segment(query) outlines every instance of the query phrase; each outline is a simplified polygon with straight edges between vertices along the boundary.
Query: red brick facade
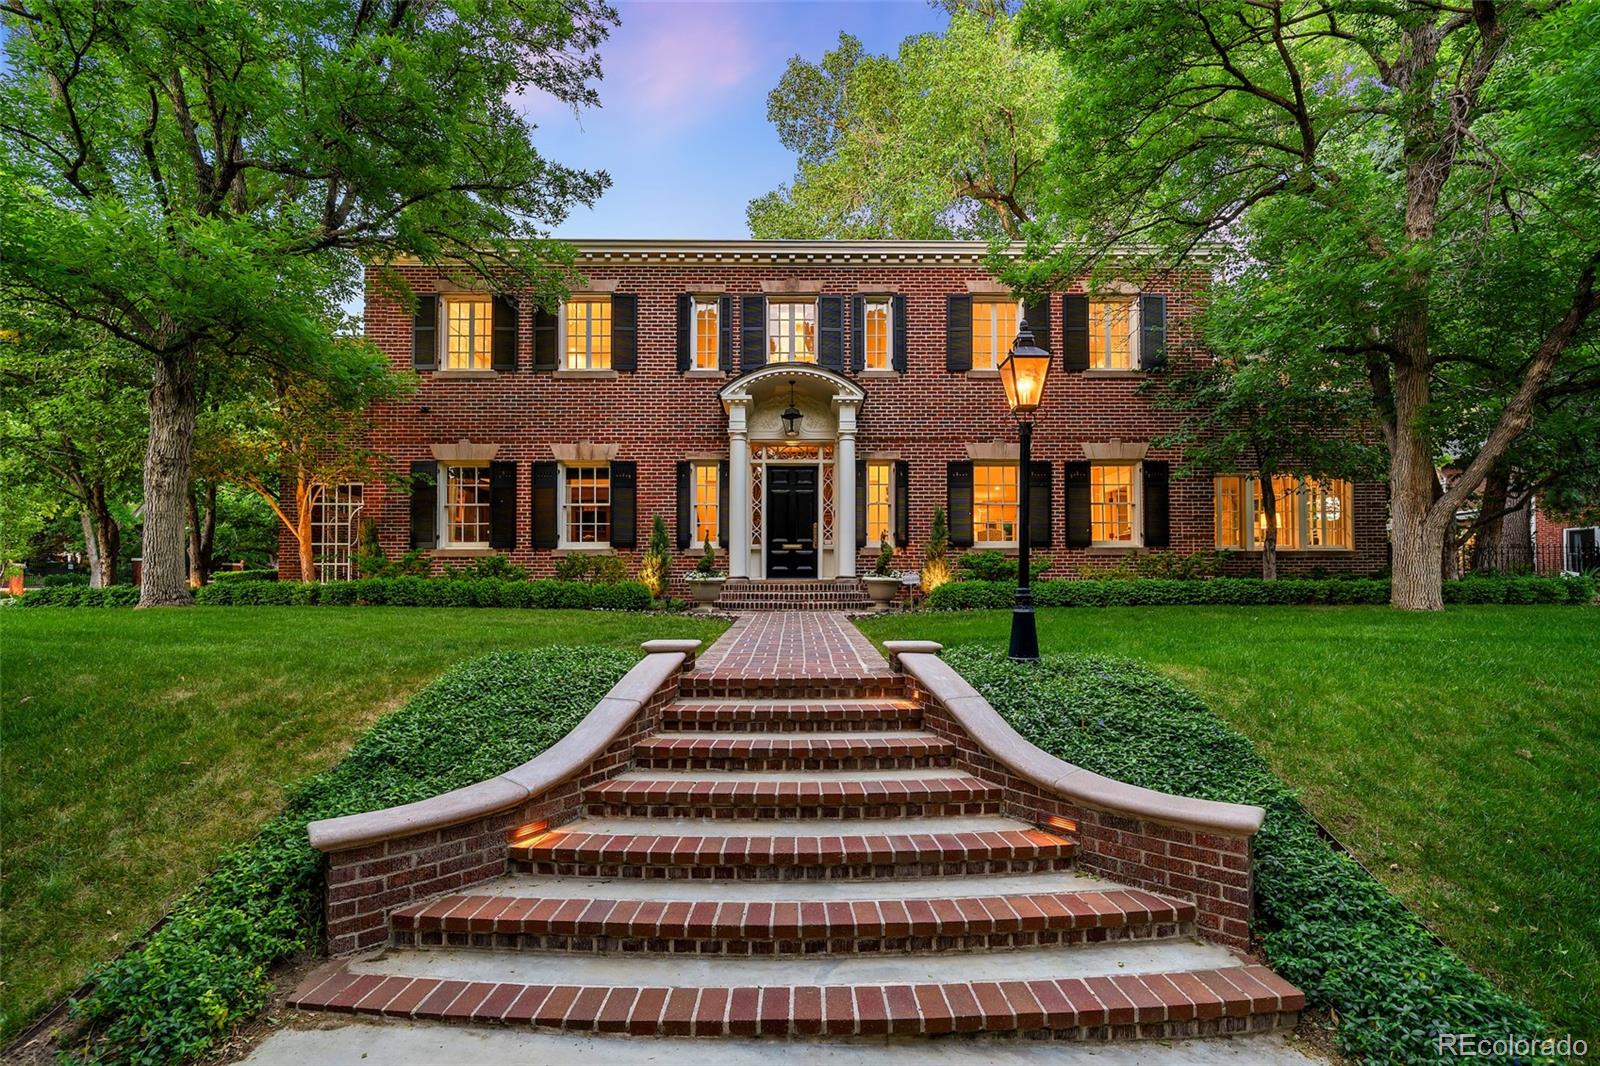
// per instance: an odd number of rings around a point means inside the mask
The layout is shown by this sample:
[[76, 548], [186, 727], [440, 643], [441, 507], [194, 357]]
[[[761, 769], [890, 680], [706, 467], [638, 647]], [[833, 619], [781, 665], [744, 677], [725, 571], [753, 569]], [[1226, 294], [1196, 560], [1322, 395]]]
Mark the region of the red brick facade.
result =
[[[465, 379], [424, 369], [416, 394], [379, 412], [375, 444], [401, 469], [433, 457], [432, 446], [466, 441], [498, 445], [495, 460], [516, 462], [517, 533], [509, 558], [541, 575], [551, 572], [559, 552], [532, 548], [531, 464], [552, 459], [551, 445], [617, 445], [615, 458], [637, 463], [637, 539], [642, 549], [656, 514], [666, 519], [676, 548], [677, 461], [729, 457], [729, 420], [717, 393], [739, 372], [740, 298], [788, 281], [799, 291], [845, 295], [844, 338], [851, 338], [850, 297], [862, 291], [897, 293], [906, 299], [906, 367], [903, 373], [845, 373], [865, 391], [855, 440], [858, 459], [901, 459], [909, 476], [909, 544], [895, 556], [898, 568], [917, 569], [934, 508], [947, 505], [946, 464], [968, 459], [970, 445], [1014, 444], [1018, 434], [995, 374], [946, 370], [947, 297], [992, 284], [978, 247], [956, 243], [811, 244], [782, 247], [760, 242], [582, 243], [579, 265], [594, 289], [637, 294], [637, 370], [608, 377], [572, 377], [533, 369], [535, 315], [526, 300], [519, 318], [515, 369]], [[1146, 377], [1138, 372], [1066, 372], [1057, 356], [1036, 425], [1032, 456], [1053, 465], [1051, 546], [1040, 550], [1054, 559], [1053, 576], [1068, 576], [1115, 558], [1102, 551], [1066, 548], [1063, 463], [1085, 460], [1084, 444], [1147, 443], [1175, 427], [1176, 415], [1157, 410], [1138, 390]], [[724, 292], [733, 298], [734, 373], [726, 376], [678, 370], [675, 302], [680, 293]], [[1385, 499], [1381, 485], [1361, 484], [1354, 489], [1353, 550], [1283, 553], [1281, 571], [1372, 572], [1385, 564]], [[1212, 483], [1209, 477], [1178, 478], [1179, 451], [1151, 446], [1146, 458], [1170, 461], [1170, 550], [1182, 554], [1214, 547]], [[1207, 358], [1197, 339], [1195, 317], [1207, 278], [1196, 272], [1155, 283], [1146, 290], [1165, 294], [1168, 362], [1175, 370]], [[400, 304], [371, 291], [366, 305], [365, 330], [400, 369], [412, 367], [412, 319]], [[366, 486], [364, 514], [377, 521], [384, 550], [392, 558], [411, 548], [409, 500], [375, 482]], [[400, 272], [419, 294], [450, 288], [432, 268], [400, 267]], [[1063, 305], [1060, 292], [1051, 297], [1052, 351], [1060, 351]], [[1257, 553], [1238, 553], [1229, 568], [1242, 574], [1259, 572]], [[837, 508], [841, 541], [853, 535], [854, 507]], [[699, 553], [675, 551], [674, 574], [686, 572]], [[857, 571], [865, 573], [877, 552], [869, 548], [857, 553]], [[294, 566], [294, 551], [283, 551], [287, 577]], [[621, 552], [636, 571], [637, 552]], [[434, 552], [441, 567], [452, 553]]]

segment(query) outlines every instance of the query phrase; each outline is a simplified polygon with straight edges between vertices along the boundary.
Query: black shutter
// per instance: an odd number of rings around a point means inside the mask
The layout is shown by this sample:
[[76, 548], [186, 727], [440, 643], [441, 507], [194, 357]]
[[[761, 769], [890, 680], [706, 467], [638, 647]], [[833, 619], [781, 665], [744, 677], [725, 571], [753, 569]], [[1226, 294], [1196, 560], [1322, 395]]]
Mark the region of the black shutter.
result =
[[856, 465], [855, 533], [856, 549], [864, 548], [868, 540], [867, 519], [867, 503], [868, 495], [867, 476], [868, 472], [866, 460], [857, 460]]
[[962, 372], [970, 370], [972, 365], [972, 299], [970, 295], [950, 295], [947, 300], [946, 347], [947, 370], [951, 372]]
[[1083, 295], [1068, 295], [1063, 297], [1063, 334], [1062, 345], [1065, 370], [1082, 371], [1087, 369], [1089, 364], [1089, 314], [1088, 297]]
[[720, 547], [727, 549], [728, 545], [729, 523], [729, 475], [730, 465], [728, 460], [719, 461], [718, 483], [718, 539]]
[[417, 307], [413, 322], [413, 341], [412, 364], [414, 369], [435, 369], [438, 361], [438, 338], [437, 325], [439, 297], [432, 293], [417, 296]]
[[1071, 548], [1086, 548], [1092, 545], [1092, 533], [1090, 503], [1090, 462], [1066, 462], [1065, 467], [1065, 489], [1067, 546]]
[[907, 298], [903, 295], [895, 295], [892, 299], [892, 326], [893, 332], [892, 369], [898, 372], [905, 372], [907, 364]]
[[1024, 309], [1024, 316], [1030, 328], [1037, 346], [1046, 350], [1051, 350], [1052, 323], [1051, 296], [1047, 294], [1037, 299], [1026, 302]]
[[1148, 461], [1142, 462], [1144, 522], [1144, 545], [1148, 548], [1170, 548], [1169, 494], [1170, 467], [1167, 461]]
[[970, 547], [974, 540], [973, 517], [973, 464], [969, 461], [947, 463], [947, 516], [950, 545], [958, 547]]
[[558, 513], [557, 498], [558, 464], [551, 460], [532, 463], [531, 522], [531, 546], [536, 549], [552, 549], [558, 546]]
[[1052, 467], [1049, 461], [1031, 461], [1029, 475], [1029, 544], [1033, 547], [1050, 547], [1053, 542], [1053, 488]]
[[896, 460], [894, 467], [894, 537], [896, 546], [904, 548], [909, 542], [909, 463], [904, 460]]
[[851, 318], [851, 369], [859, 374], [865, 367], [865, 326], [866, 303], [865, 297], [859, 294], [852, 297]]
[[512, 550], [516, 545], [517, 521], [517, 464], [513, 462], [490, 462], [490, 530], [489, 541], [491, 549]]
[[732, 339], [733, 299], [729, 296], [721, 296], [718, 305], [718, 318], [719, 328], [718, 339], [719, 369], [726, 373], [732, 372], [733, 366], [733, 343]]
[[1140, 351], [1140, 368], [1146, 371], [1159, 370], [1165, 367], [1167, 362], [1166, 341], [1166, 297], [1162, 295], [1143, 295], [1140, 300], [1141, 344]]
[[679, 550], [686, 550], [691, 546], [693, 529], [693, 467], [690, 461], [679, 461], [676, 465], [676, 520], [677, 546]]
[[817, 359], [818, 365], [842, 373], [844, 369], [843, 357], [844, 341], [843, 331], [844, 321], [844, 297], [837, 295], [822, 295], [818, 301], [818, 336]]
[[740, 372], [745, 373], [765, 365], [767, 353], [767, 321], [766, 298], [760, 295], [749, 295], [742, 298], [741, 307]]
[[497, 294], [492, 301], [492, 333], [491, 368], [497, 371], [515, 371], [517, 364], [517, 348], [519, 321], [519, 308], [514, 298]]
[[535, 310], [533, 337], [533, 369], [537, 371], [553, 371], [559, 368], [559, 318], [558, 314], [540, 307]]
[[435, 461], [412, 461], [410, 465], [411, 483], [410, 516], [411, 534], [411, 547], [415, 549], [431, 549], [437, 546], [437, 481], [440, 467]]
[[637, 496], [636, 489], [637, 463], [629, 461], [612, 461], [610, 466], [611, 526], [611, 546], [615, 548], [634, 548], [637, 544]]
[[676, 304], [676, 345], [677, 369], [681, 372], [693, 369], [692, 342], [694, 323], [694, 300], [689, 293], [677, 295]]
[[636, 294], [612, 294], [611, 302], [612, 369], [619, 372], [634, 372], [637, 368], [638, 332], [638, 299]]

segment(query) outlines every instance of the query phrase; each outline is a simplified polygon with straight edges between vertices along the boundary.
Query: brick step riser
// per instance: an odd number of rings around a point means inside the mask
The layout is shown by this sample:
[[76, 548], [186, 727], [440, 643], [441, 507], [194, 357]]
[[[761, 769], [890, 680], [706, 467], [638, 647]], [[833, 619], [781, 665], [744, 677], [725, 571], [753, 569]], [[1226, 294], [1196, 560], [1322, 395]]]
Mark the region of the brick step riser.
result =
[[789, 718], [720, 720], [696, 717], [673, 717], [670, 712], [664, 715], [660, 729], [665, 732], [701, 732], [746, 735], [781, 734], [833, 734], [880, 730], [916, 730], [922, 727], [921, 713], [907, 711], [904, 716], [845, 719]]
[[745, 881], [750, 880], [817, 881], [843, 880], [858, 881], [897, 878], [930, 878], [1061, 872], [1073, 870], [1073, 858], [963, 860], [908, 863], [872, 863], [784, 866], [679, 864], [603, 863], [576, 861], [557, 861], [513, 856], [508, 864], [512, 872], [588, 878], [611, 877], [645, 880]]
[[720, 610], [748, 612], [806, 611], [825, 612], [839, 611], [850, 612], [866, 612], [872, 610], [874, 605], [868, 599], [825, 602], [813, 600], [791, 601], [757, 600], [723, 597], [714, 604]]
[[865, 820], [913, 817], [996, 815], [1003, 813], [1001, 799], [974, 800], [961, 801], [867, 804], [854, 803], [787, 806], [767, 806], [712, 804], [661, 804], [642, 802], [589, 802], [583, 810], [591, 817], [708, 818], [734, 821], [788, 821], [810, 819], [858, 819]]
[[698, 701], [714, 699], [751, 699], [800, 702], [805, 701], [899, 699], [905, 696], [904, 680], [897, 677], [874, 679], [780, 678], [733, 679], [691, 675], [681, 677], [679, 695], [684, 701]]
[[655, 755], [640, 753], [635, 756], [634, 768], [640, 770], [714, 771], [744, 772], [771, 771], [843, 771], [905, 769], [947, 769], [955, 765], [951, 755], [846, 755], [842, 756], [756, 755], [739, 756]]

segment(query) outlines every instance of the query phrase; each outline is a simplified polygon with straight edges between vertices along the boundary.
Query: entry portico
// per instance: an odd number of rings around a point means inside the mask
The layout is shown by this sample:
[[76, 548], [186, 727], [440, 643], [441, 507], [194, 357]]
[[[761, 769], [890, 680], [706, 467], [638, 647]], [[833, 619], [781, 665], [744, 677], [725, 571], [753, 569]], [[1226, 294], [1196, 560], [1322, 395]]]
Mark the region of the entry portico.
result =
[[[856, 491], [856, 440], [859, 412], [866, 397], [864, 389], [841, 374], [810, 363], [774, 363], [742, 375], [719, 390], [729, 434], [729, 575], [734, 578], [800, 577], [845, 578], [856, 576], [856, 549], [853, 514]], [[792, 409], [801, 415], [797, 421], [786, 421], [784, 414]]]

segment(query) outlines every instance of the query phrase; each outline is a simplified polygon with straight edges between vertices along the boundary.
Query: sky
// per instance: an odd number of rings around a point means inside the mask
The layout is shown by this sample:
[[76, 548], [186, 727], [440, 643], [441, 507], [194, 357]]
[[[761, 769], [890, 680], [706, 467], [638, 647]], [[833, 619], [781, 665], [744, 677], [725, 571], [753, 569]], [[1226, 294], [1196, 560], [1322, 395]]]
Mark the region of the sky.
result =
[[893, 54], [905, 36], [944, 28], [946, 16], [923, 0], [724, 0], [626, 0], [616, 4], [621, 22], [602, 49], [601, 106], [578, 113], [547, 97], [531, 96], [519, 101], [528, 117], [540, 124], [534, 141], [546, 157], [568, 165], [608, 171], [613, 183], [592, 209], [578, 207], [555, 234], [570, 238], [631, 237], [737, 238], [747, 236], [745, 204], [793, 177], [794, 157], [780, 143], [766, 116], [766, 98], [793, 54], [815, 62], [836, 43], [841, 30], [855, 34], [870, 52]]

